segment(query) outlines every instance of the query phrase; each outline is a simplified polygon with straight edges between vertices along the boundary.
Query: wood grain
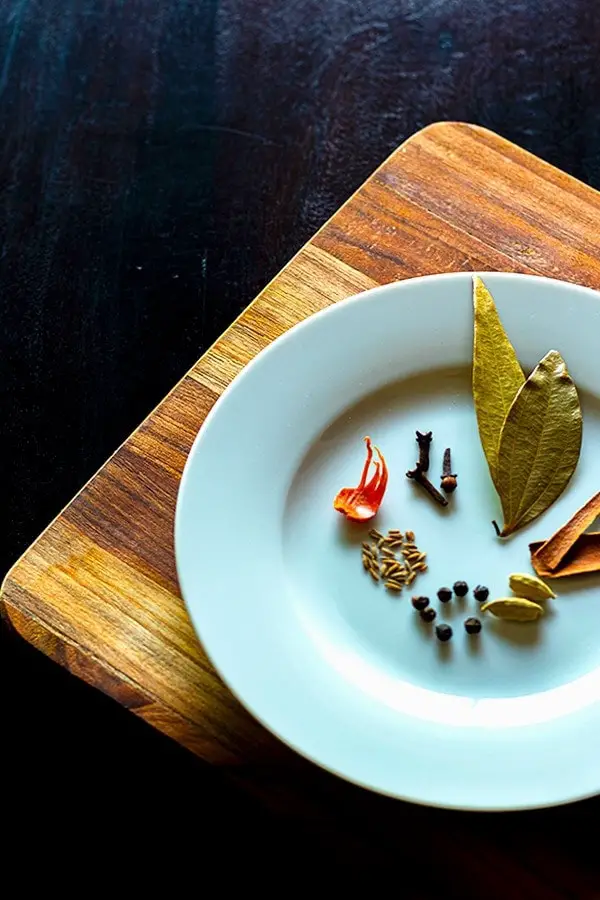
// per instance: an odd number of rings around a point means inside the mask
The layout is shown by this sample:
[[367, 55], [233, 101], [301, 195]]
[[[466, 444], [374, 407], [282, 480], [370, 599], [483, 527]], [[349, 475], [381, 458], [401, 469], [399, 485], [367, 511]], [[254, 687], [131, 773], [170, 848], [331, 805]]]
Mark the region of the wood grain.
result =
[[359, 291], [394, 280], [441, 271], [504, 270], [556, 276], [600, 289], [600, 257], [597, 237], [600, 220], [600, 194], [488, 131], [456, 122], [431, 126], [404, 143], [292, 260], [202, 358], [15, 565], [2, 588], [2, 613], [22, 636], [45, 653], [208, 761], [229, 766], [277, 761], [304, 767], [241, 708], [214, 672], [194, 634], [177, 588], [172, 541], [174, 506], [180, 477], [192, 440], [214, 402], [243, 366], [271, 341], [306, 316]]

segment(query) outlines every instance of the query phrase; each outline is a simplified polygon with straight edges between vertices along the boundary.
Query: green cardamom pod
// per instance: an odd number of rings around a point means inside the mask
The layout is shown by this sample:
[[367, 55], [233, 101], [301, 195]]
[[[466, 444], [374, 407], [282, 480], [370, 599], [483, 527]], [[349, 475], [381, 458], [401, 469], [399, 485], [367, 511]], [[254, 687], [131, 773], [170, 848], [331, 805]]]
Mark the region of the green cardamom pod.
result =
[[548, 585], [535, 576], [525, 573], [514, 573], [509, 576], [509, 584], [510, 588], [517, 596], [536, 601], [542, 601], [551, 598], [555, 598], [556, 594], [552, 591]]
[[481, 608], [482, 612], [488, 611], [499, 618], [507, 620], [520, 621], [531, 621], [536, 619], [543, 615], [543, 609], [539, 604], [527, 599], [519, 597], [514, 597], [510, 598], [499, 598], [485, 603]]

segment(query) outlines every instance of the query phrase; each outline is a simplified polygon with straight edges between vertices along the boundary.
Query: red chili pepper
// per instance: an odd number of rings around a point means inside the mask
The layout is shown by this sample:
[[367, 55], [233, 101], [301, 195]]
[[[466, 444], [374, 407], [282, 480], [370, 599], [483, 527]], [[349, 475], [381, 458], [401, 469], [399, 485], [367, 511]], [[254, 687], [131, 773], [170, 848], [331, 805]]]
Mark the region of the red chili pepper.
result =
[[[334, 500], [334, 509], [345, 515], [349, 519], [353, 521], [367, 521], [375, 516], [383, 499], [388, 479], [388, 472], [385, 460], [378, 448], [373, 446], [369, 437], [364, 438], [367, 448], [367, 456], [359, 485], [355, 488], [342, 488]], [[380, 460], [374, 463], [374, 472], [369, 482], [366, 481], [373, 456], [374, 449]]]

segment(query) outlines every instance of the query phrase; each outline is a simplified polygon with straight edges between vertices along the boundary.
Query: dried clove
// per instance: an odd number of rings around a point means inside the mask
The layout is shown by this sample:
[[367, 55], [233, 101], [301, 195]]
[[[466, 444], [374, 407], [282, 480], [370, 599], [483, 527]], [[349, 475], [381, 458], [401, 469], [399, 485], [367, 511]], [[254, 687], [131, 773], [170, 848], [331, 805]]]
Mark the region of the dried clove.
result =
[[419, 459], [418, 464], [422, 472], [427, 472], [430, 464], [430, 447], [432, 440], [432, 432], [421, 433], [417, 429], [416, 434], [416, 438], [419, 448]]
[[444, 507], [448, 505], [448, 501], [429, 480], [421, 468], [420, 464], [418, 461], [415, 468], [407, 471], [406, 475], [409, 479], [413, 480], [424, 488], [437, 503]]
[[453, 493], [457, 487], [457, 475], [451, 471], [451, 448], [446, 448], [443, 458], [443, 469], [441, 479], [441, 488], [447, 493]]

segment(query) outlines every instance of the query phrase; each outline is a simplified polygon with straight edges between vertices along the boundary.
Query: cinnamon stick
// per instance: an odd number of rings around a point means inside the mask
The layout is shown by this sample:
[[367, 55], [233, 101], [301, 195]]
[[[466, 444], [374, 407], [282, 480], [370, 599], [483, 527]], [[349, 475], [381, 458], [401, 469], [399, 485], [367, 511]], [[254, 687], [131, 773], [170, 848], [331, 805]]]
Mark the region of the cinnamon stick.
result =
[[537, 575], [544, 578], [556, 578], [587, 573], [600, 572], [600, 532], [593, 532], [581, 535], [569, 551], [563, 558], [558, 568], [551, 570], [544, 567], [539, 558], [539, 551], [547, 542], [539, 541], [529, 544], [532, 564]]
[[538, 572], [537, 565], [547, 571], [553, 572], [560, 566], [562, 561], [577, 541], [600, 514], [600, 492], [598, 492], [564, 525], [549, 539], [541, 544], [538, 550], [532, 554], [535, 558], [534, 567]]

